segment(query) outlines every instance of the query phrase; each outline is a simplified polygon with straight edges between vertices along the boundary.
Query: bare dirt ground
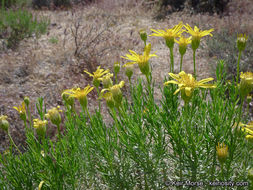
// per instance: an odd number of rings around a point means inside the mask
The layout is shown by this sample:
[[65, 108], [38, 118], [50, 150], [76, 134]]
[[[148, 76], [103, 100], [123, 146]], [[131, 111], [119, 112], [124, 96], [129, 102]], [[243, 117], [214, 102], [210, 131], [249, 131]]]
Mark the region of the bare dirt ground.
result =
[[[0, 114], [8, 115], [11, 126], [10, 129], [15, 142], [19, 146], [24, 145], [25, 140], [24, 127], [13, 107], [21, 104], [24, 96], [30, 97], [32, 113], [33, 117], [38, 117], [35, 108], [35, 102], [38, 97], [44, 97], [47, 108], [59, 105], [62, 106], [61, 92], [65, 89], [77, 86], [82, 88], [91, 83], [91, 78], [82, 71], [86, 69], [91, 72], [95, 71], [97, 66], [101, 65], [102, 68], [112, 70], [114, 61], [118, 61], [122, 64], [126, 62], [119, 57], [127, 54], [130, 49], [142, 54], [143, 48], [143, 43], [139, 37], [138, 30], [145, 29], [149, 35], [151, 33], [150, 28], [159, 29], [170, 28], [182, 21], [192, 26], [196, 25], [202, 29], [206, 29], [215, 28], [214, 34], [226, 27], [231, 33], [243, 32], [248, 33], [253, 31], [253, 4], [251, 0], [233, 0], [229, 3], [225, 16], [198, 14], [192, 15], [190, 10], [186, 10], [168, 15], [162, 20], [154, 20], [155, 11], [143, 7], [144, 1], [136, 3], [135, 1], [105, 1], [84, 7], [77, 7], [67, 11], [34, 11], [34, 14], [46, 16], [50, 17], [51, 23], [48, 32], [39, 39], [29, 39], [22, 41], [19, 47], [13, 51], [0, 46]], [[164, 77], [168, 75], [169, 69], [169, 52], [164, 43], [163, 39], [155, 37], [148, 37], [148, 41], [152, 44], [152, 52], [156, 51], [157, 57], [151, 59], [151, 65], [153, 70], [152, 74], [157, 86], [155, 93], [157, 100], [161, 99], [161, 94], [157, 87], [163, 84]], [[216, 57], [209, 57], [206, 48], [205, 40], [202, 40], [202, 47], [197, 52], [196, 62], [197, 66], [198, 79], [213, 76], [213, 72], [210, 68], [210, 63]], [[183, 70], [188, 73], [193, 73], [192, 51], [189, 49], [184, 57]], [[91, 111], [98, 108], [96, 101], [96, 92], [94, 91], [88, 95], [89, 107]], [[9, 142], [6, 134], [0, 131], [0, 152], [4, 151], [8, 146]], [[79, 42], [83, 39], [84, 49], [76, 49], [75, 42], [75, 34], [77, 26], [79, 27], [77, 34]], [[175, 72], [179, 72], [179, 57], [177, 46], [174, 50], [175, 62]], [[54, 126], [49, 126], [49, 135], [53, 136], [55, 132]], [[134, 77], [136, 79], [141, 74], [136, 66]], [[122, 69], [120, 76], [120, 80], [127, 80]], [[128, 83], [127, 81], [124, 90], [126, 97], [128, 93]], [[106, 114], [106, 108], [103, 104], [103, 113]], [[79, 56], [75, 56], [75, 51], [79, 52]], [[110, 117], [105, 117], [108, 122]]]

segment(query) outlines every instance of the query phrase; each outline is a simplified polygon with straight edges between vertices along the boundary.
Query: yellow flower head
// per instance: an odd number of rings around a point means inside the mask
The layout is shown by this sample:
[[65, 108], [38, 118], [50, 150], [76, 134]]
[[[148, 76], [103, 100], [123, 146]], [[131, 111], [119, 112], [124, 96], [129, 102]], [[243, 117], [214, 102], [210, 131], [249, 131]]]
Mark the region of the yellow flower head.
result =
[[110, 88], [108, 87], [112, 86], [112, 82], [111, 77], [113, 77], [113, 74], [109, 73], [108, 73], [101, 78], [99, 78], [100, 82], [101, 80], [104, 87], [105, 88]]
[[245, 49], [247, 40], [248, 40], [248, 36], [245, 35], [247, 34], [242, 35], [244, 34], [240, 34], [238, 35], [237, 36], [237, 47], [239, 51], [243, 51]]
[[46, 131], [46, 126], [48, 123], [48, 121], [47, 120], [43, 120], [43, 121], [39, 119], [35, 119], [33, 120], [34, 124], [34, 128], [36, 129], [36, 133], [40, 136], [43, 137], [45, 135]]
[[187, 29], [187, 31], [188, 33], [192, 35], [192, 49], [195, 50], [199, 47], [200, 41], [201, 38], [208, 35], [212, 36], [214, 36], [210, 33], [215, 30], [213, 29], [201, 31], [197, 26], [194, 26], [194, 31], [189, 24], [187, 24], [183, 26]]
[[244, 72], [246, 73], [241, 72], [240, 79], [241, 77], [240, 86], [239, 86], [241, 94], [243, 98], [247, 96], [253, 89], [253, 73], [251, 72]]
[[145, 46], [143, 55], [140, 55], [135, 52], [131, 50], [128, 51], [133, 55], [127, 54], [126, 54], [125, 58], [124, 56], [120, 56], [123, 58], [131, 61], [133, 62], [126, 63], [123, 67], [127, 66], [125, 65], [138, 64], [139, 67], [141, 71], [144, 75], [148, 75], [150, 71], [149, 64], [149, 59], [154, 56], [158, 56], [154, 54], [150, 54], [151, 48], [151, 44], [149, 44]]
[[45, 115], [47, 119], [50, 119], [53, 124], [58, 125], [61, 123], [61, 116], [59, 112], [62, 112], [62, 110], [60, 110], [60, 106], [58, 106], [53, 108], [47, 111], [49, 112], [46, 114]]
[[100, 83], [99, 78], [100, 78], [104, 75], [110, 72], [107, 68], [107, 70], [101, 69], [100, 70], [100, 65], [95, 72], [92, 73], [94, 74], [89, 73], [88, 71], [84, 70], [85, 73], [89, 74], [90, 77], [93, 77], [93, 82], [94, 86], [98, 88], [98, 87]]
[[153, 36], [162, 37], [165, 39], [166, 43], [166, 44], [169, 48], [173, 48], [175, 40], [175, 38], [179, 37], [184, 31], [185, 30], [181, 30], [183, 26], [183, 24], [181, 21], [179, 24], [170, 29], [161, 30], [157, 30], [151, 29], [154, 33], [149, 36]]
[[181, 55], [184, 55], [186, 51], [187, 47], [187, 45], [191, 43], [191, 38], [193, 37], [185, 38], [185, 37], [181, 35], [179, 41], [178, 40], [174, 40], [177, 41], [175, 42], [179, 44], [179, 51]]
[[17, 106], [19, 107], [14, 106], [13, 108], [18, 111], [19, 114], [21, 119], [23, 120], [26, 119], [26, 115], [25, 102], [22, 102], [22, 105]]
[[75, 88], [67, 90], [65, 90], [65, 94], [67, 94], [71, 97], [73, 97], [79, 100], [79, 101], [82, 107], [83, 106], [85, 109], [87, 106], [87, 97], [88, 93], [92, 91], [94, 87], [90, 87], [90, 85], [89, 85], [82, 90], [79, 88]]
[[124, 86], [125, 82], [123, 81], [122, 81], [118, 84], [114, 85], [109, 88], [105, 89], [102, 90], [101, 93], [102, 94], [106, 91], [108, 90], [112, 95], [114, 101], [116, 105], [120, 105], [122, 100], [122, 93], [120, 89], [121, 88]]
[[240, 129], [246, 133], [246, 135], [245, 137], [248, 141], [253, 142], [253, 121], [252, 121], [247, 124], [239, 123], [239, 126], [242, 128]]
[[203, 84], [213, 80], [213, 78], [209, 78], [198, 81], [196, 81], [194, 77], [190, 74], [187, 74], [183, 71], [178, 74], [169, 73], [170, 76], [176, 80], [171, 80], [164, 83], [164, 85], [172, 84], [176, 84], [180, 87], [173, 93], [175, 94], [181, 91], [181, 96], [187, 104], [192, 96], [192, 91], [193, 93], [194, 89], [199, 87], [204, 88], [216, 88], [216, 86], [212, 84]]
[[7, 132], [9, 128], [9, 122], [7, 120], [8, 117], [5, 115], [1, 115], [0, 118], [0, 128]]
[[226, 146], [226, 145], [222, 143], [223, 144], [218, 143], [218, 145], [216, 147], [217, 154], [219, 162], [222, 164], [225, 162], [228, 156], [228, 146]]

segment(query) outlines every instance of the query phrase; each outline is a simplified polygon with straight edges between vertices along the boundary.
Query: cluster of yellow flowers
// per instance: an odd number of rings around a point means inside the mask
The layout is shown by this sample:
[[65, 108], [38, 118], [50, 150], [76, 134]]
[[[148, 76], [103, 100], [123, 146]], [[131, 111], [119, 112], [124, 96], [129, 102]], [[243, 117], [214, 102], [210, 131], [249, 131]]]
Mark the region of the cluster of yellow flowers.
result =
[[253, 143], [253, 121], [252, 121], [247, 124], [239, 123], [239, 127], [240, 126], [242, 131], [244, 131], [246, 135], [245, 138], [249, 141]]
[[[197, 81], [196, 77], [195, 60], [195, 53], [199, 46], [201, 38], [208, 35], [212, 36], [211, 32], [215, 29], [204, 30], [200, 30], [196, 25], [193, 30], [189, 24], [184, 25], [181, 21], [179, 24], [170, 29], [160, 30], [150, 29], [154, 32], [150, 36], [162, 37], [165, 39], [165, 43], [170, 50], [171, 54], [171, 60], [169, 76], [175, 80], [170, 80], [164, 83], [164, 85], [173, 84], [178, 85], [178, 89], [173, 93], [176, 94], [181, 91], [181, 97], [184, 101], [186, 106], [189, 103], [193, 95], [193, 91], [197, 88], [216, 88], [216, 85], [212, 84], [207, 84], [205, 83], [215, 80], [212, 78], [208, 78]], [[93, 78], [93, 87], [89, 85], [83, 89], [76, 87], [71, 89], [67, 89], [62, 92], [62, 97], [65, 103], [73, 108], [74, 104], [74, 99], [78, 100], [84, 111], [88, 111], [87, 105], [88, 105], [87, 95], [95, 88], [97, 89], [98, 97], [98, 101], [103, 98], [106, 100], [107, 105], [111, 110], [115, 107], [119, 108], [122, 102], [123, 96], [121, 89], [125, 84], [125, 81], [117, 82], [117, 75], [120, 70], [120, 62], [114, 62], [114, 74], [110, 73], [110, 69], [104, 70], [99, 66], [95, 72], [91, 73], [86, 70], [83, 71]], [[125, 69], [125, 73], [131, 84], [131, 78], [133, 74], [133, 65], [137, 64], [140, 70], [148, 79], [151, 74], [149, 62], [150, 58], [158, 56], [155, 53], [151, 54], [151, 44], [147, 44], [147, 34], [144, 30], [140, 31], [140, 36], [145, 45], [143, 54], [137, 54], [134, 50], [129, 50], [130, 54], [121, 57], [130, 61], [124, 65]], [[49, 119], [55, 125], [57, 126], [59, 135], [60, 135], [61, 112], [60, 107], [58, 106], [51, 109], [45, 114], [46, 120], [36, 119], [33, 120], [33, 127], [35, 128], [37, 135], [44, 137], [46, 133], [46, 128]], [[241, 79], [239, 87], [241, 93], [241, 97], [244, 98], [253, 90], [253, 72], [247, 72], [245, 73], [241, 73], [240, 77]], [[190, 44], [193, 51], [194, 71], [194, 75], [185, 73], [182, 69], [182, 60], [187, 48], [188, 44]], [[180, 71], [178, 74], [174, 74], [173, 49], [175, 43], [179, 44], [179, 52], [181, 56]], [[26, 123], [27, 115], [27, 111], [29, 104], [29, 98], [25, 97], [21, 105], [12, 108], [18, 111], [21, 119]], [[224, 144], [219, 144], [216, 148], [219, 161], [223, 164], [228, 154], [228, 147]], [[240, 52], [244, 50], [245, 48], [248, 37], [242, 34], [237, 36], [237, 45]], [[253, 141], [253, 127], [252, 122], [247, 125], [241, 124], [242, 128], [247, 134], [246, 139]], [[6, 115], [0, 115], [0, 126], [4, 131], [8, 131], [9, 125]], [[188, 38], [183, 35], [184, 31], [191, 35]], [[101, 81], [104, 89], [99, 90], [100, 85]], [[115, 75], [116, 85], [111, 78]]]

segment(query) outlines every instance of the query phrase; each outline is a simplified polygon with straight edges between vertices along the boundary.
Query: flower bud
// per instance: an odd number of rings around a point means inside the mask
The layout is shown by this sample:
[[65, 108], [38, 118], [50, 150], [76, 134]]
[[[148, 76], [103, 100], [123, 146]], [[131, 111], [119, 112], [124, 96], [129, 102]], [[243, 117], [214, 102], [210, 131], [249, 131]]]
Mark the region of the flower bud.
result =
[[29, 97], [25, 96], [24, 98], [24, 102], [28, 108], [30, 101]]
[[243, 99], [253, 90], [253, 73], [251, 72], [245, 72], [244, 74], [242, 71], [240, 77], [241, 79], [239, 87], [241, 95]]
[[57, 106], [57, 108], [55, 107], [47, 111], [49, 112], [45, 115], [47, 119], [50, 119], [52, 123], [58, 126], [61, 122], [61, 116], [59, 112], [62, 112], [62, 110], [60, 110], [60, 106]]
[[0, 118], [0, 128], [5, 131], [8, 132], [9, 126], [9, 122], [7, 120], [8, 117], [4, 115], [1, 115]]
[[134, 66], [132, 65], [126, 65], [125, 68], [125, 75], [128, 77], [129, 81], [130, 81], [133, 74], [133, 70]]
[[107, 74], [101, 78], [98, 79], [101, 80], [104, 88], [108, 88], [112, 86], [113, 82], [112, 83], [111, 77], [113, 77], [113, 74], [109, 73]]
[[112, 96], [116, 104], [117, 105], [121, 105], [122, 97], [122, 93], [120, 89], [121, 88], [124, 86], [124, 81], [121, 81], [119, 84], [115, 85], [110, 88], [110, 92], [112, 93]]
[[224, 163], [226, 160], [228, 156], [228, 148], [225, 144], [221, 143], [223, 144], [218, 143], [218, 147], [217, 145], [216, 147], [218, 159], [221, 164], [225, 164]]
[[246, 41], [247, 43], [248, 36], [245, 35], [247, 34], [242, 35], [244, 34], [240, 34], [238, 35], [237, 36], [237, 47], [239, 51], [244, 51], [246, 46]]
[[252, 168], [248, 170], [248, 179], [252, 181], [253, 183], [253, 168]]
[[252, 100], [252, 95], [248, 94], [250, 95], [247, 95], [247, 103], [249, 104]]
[[111, 109], [115, 107], [115, 103], [111, 92], [108, 92], [104, 94], [103, 97], [106, 101], [107, 106]]
[[41, 136], [39, 137], [44, 137], [46, 132], [46, 126], [48, 122], [46, 121], [48, 120], [42, 120], [44, 121], [37, 119], [32, 120], [34, 121], [34, 127], [36, 130], [37, 135]]
[[119, 72], [120, 70], [120, 63], [119, 62], [115, 62], [114, 65], [114, 70], [116, 76]]
[[143, 42], [146, 44], [147, 38], [147, 34], [145, 30], [143, 29], [142, 28], [139, 32], [139, 34]]

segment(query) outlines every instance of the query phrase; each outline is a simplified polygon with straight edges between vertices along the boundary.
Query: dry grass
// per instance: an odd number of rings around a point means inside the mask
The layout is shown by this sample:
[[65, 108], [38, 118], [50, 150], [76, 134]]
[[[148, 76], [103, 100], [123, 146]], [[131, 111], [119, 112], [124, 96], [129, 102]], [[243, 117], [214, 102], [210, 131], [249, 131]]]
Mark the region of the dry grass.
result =
[[[143, 49], [143, 44], [139, 38], [138, 31], [143, 28], [147, 30], [150, 35], [150, 28], [160, 29], [169, 28], [181, 21], [193, 25], [197, 25], [202, 29], [215, 28], [216, 31], [227, 27], [231, 32], [252, 31], [252, 5], [251, 1], [235, 0], [229, 3], [228, 16], [221, 18], [217, 15], [191, 15], [186, 11], [174, 13], [168, 16], [163, 20], [159, 21], [153, 20], [154, 14], [153, 10], [143, 8], [141, 1], [128, 0], [120, 1], [113, 0], [107, 1], [100, 1], [95, 4], [80, 8], [75, 8], [71, 11], [35, 11], [34, 14], [40, 14], [48, 16], [51, 20], [51, 25], [47, 34], [43, 36], [38, 40], [31, 39], [23, 41], [15, 52], [11, 50], [0, 52], [0, 114], [4, 114], [8, 115], [14, 140], [18, 145], [24, 144], [24, 136], [23, 125], [20, 121], [16, 112], [12, 107], [20, 104], [24, 96], [29, 96], [32, 103], [32, 112], [35, 117], [35, 102], [38, 96], [44, 97], [48, 108], [58, 105], [62, 105], [60, 94], [64, 89], [76, 86], [84, 87], [92, 81], [82, 70], [94, 70], [98, 64], [103, 68], [108, 68], [112, 70], [113, 64], [116, 61], [125, 62], [119, 57], [126, 54], [130, 48], [137, 52], [141, 53]], [[153, 78], [158, 85], [162, 85], [163, 81], [169, 70], [169, 52], [161, 38], [149, 37], [149, 42], [153, 45], [152, 50], [157, 52], [158, 58], [154, 58], [151, 62], [153, 70]], [[207, 53], [204, 48], [197, 51], [197, 72], [201, 78], [211, 75], [207, 57]], [[75, 23], [80, 23], [79, 35], [84, 35], [78, 40], [83, 40], [80, 46], [82, 48], [79, 56], [74, 56], [76, 48], [73, 34]], [[193, 72], [192, 53], [190, 49], [184, 57], [183, 67], [186, 72]], [[0, 132], [0, 152], [7, 148], [8, 144], [7, 139], [4, 133]], [[98, 107], [96, 103], [96, 94], [94, 90], [89, 97], [89, 103], [90, 107], [94, 112], [94, 107]], [[179, 56], [177, 48], [174, 50], [175, 58], [176, 72], [179, 71]], [[91, 39], [97, 36], [102, 31], [104, 31], [95, 42], [87, 49], [87, 45]], [[161, 95], [157, 87], [155, 94], [157, 100], [161, 99]], [[58, 38], [58, 43], [52, 43], [48, 41], [52, 38]], [[136, 67], [135, 74], [135, 78], [141, 74]], [[125, 76], [121, 75], [120, 79], [128, 81]], [[51, 137], [54, 133], [54, 129], [51, 126]], [[106, 108], [103, 106], [103, 112], [106, 113]], [[203, 40], [203, 46], [205, 49], [205, 43]], [[100, 54], [103, 49], [107, 50]]]

